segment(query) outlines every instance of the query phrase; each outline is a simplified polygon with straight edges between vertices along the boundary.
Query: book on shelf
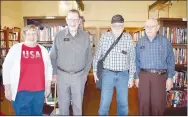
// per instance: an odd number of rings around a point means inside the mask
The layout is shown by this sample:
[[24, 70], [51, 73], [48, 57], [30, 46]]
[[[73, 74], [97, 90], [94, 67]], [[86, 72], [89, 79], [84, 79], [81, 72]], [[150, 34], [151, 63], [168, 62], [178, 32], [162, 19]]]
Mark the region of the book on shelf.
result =
[[6, 55], [6, 49], [4, 49], [0, 50], [1, 52], [2, 50], [1, 54], [1, 58], [5, 57]]
[[11, 47], [15, 44], [20, 43], [17, 41], [10, 41], [8, 42], [9, 46], [10, 47]]
[[0, 44], [1, 44], [0, 46], [1, 50], [0, 48], [1, 54], [1, 58], [6, 56], [6, 41], [1, 41]]
[[8, 34], [9, 38], [8, 36], [9, 39], [7, 40], [18, 40], [18, 36], [16, 34], [18, 33], [9, 32], [9, 36]]
[[178, 64], [187, 64], [187, 49], [181, 48], [173, 48], [173, 50], [175, 57], [175, 63]]
[[0, 40], [5, 40], [4, 37], [4, 31], [1, 31], [1, 36]]
[[187, 91], [169, 91], [168, 90], [166, 99], [167, 101], [167, 107], [187, 107]]
[[185, 71], [179, 71], [181, 72], [175, 71], [175, 74], [173, 78], [173, 87], [176, 88], [182, 88], [187, 87], [187, 72]]
[[56, 34], [60, 31], [66, 28], [63, 26], [54, 26], [52, 27], [44, 27], [41, 31], [40, 29], [39, 34], [40, 36], [39, 41], [53, 41], [55, 37]]
[[170, 40], [170, 42], [174, 44], [183, 43], [187, 43], [187, 28], [180, 28], [176, 27], [178, 28], [172, 27], [163, 27], [162, 30], [162, 35], [166, 37], [166, 38]]
[[135, 32], [133, 35], [133, 41], [135, 41], [135, 42], [139, 40], [140, 39], [145, 36], [145, 31], [143, 30], [141, 31]]
[[6, 48], [6, 41], [1, 41], [0, 43], [1, 45], [0, 44], [1, 49]]

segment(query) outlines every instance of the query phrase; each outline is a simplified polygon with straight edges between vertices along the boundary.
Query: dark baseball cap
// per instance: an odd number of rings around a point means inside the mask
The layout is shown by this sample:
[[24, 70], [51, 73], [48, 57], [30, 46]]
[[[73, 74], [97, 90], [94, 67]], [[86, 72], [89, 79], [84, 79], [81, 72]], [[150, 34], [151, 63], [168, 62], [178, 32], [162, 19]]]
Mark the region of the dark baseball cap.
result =
[[112, 17], [111, 24], [116, 23], [124, 23], [124, 19], [121, 15], [117, 14], [118, 15], [115, 15]]

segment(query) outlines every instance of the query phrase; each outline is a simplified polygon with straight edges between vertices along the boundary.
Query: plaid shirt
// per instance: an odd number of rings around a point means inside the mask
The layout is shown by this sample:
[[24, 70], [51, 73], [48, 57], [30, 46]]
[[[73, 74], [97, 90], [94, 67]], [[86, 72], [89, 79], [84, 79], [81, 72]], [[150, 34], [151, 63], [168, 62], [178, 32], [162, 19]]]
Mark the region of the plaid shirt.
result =
[[[134, 78], [134, 73], [136, 72], [135, 53], [135, 47], [133, 43], [131, 35], [127, 33], [124, 33], [119, 41], [115, 46], [110, 52], [103, 63], [104, 64], [104, 68], [107, 69], [115, 71], [124, 71], [129, 70], [129, 76], [130, 78]], [[100, 39], [97, 48], [93, 61], [93, 71], [96, 72], [97, 70], [97, 64], [98, 60], [100, 60], [105, 54], [112, 44], [116, 39], [112, 33], [113, 32], [107, 32], [103, 34]]]
[[173, 51], [172, 46], [169, 40], [160, 35], [157, 35], [152, 41], [152, 43], [146, 36], [142, 38], [138, 41], [138, 42], [136, 46], [136, 67], [137, 69], [136, 78], [138, 78], [138, 74], [140, 70], [140, 68], [149, 69], [167, 69], [168, 73], [168, 78], [173, 78], [173, 77], [175, 73], [175, 57]]

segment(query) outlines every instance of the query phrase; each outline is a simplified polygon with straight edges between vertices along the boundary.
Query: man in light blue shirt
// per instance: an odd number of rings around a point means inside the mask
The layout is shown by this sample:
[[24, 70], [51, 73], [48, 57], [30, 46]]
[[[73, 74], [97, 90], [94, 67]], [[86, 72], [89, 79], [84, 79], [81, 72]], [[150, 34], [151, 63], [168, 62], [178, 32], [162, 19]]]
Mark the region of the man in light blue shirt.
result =
[[[172, 79], [175, 73], [175, 59], [173, 51], [172, 46], [169, 40], [162, 36], [158, 34], [157, 33], [159, 29], [160, 25], [159, 27], [157, 20], [153, 19], [148, 19], [150, 20], [146, 21], [145, 28], [146, 36], [140, 39], [136, 45], [136, 76], [136, 84], [137, 88], [139, 85], [140, 115], [150, 115], [163, 115], [165, 109], [166, 101], [166, 91], [170, 90], [172, 88], [173, 84], [173, 79]], [[151, 113], [150, 110], [150, 106], [151, 108]]]

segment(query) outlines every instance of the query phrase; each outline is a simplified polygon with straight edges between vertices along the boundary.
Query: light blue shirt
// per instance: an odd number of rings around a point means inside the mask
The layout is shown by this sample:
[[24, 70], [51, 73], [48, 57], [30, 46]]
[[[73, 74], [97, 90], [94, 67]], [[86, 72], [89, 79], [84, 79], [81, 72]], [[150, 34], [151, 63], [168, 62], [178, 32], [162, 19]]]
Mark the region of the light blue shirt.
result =
[[138, 78], [138, 73], [139, 73], [141, 68], [146, 69], [166, 69], [168, 73], [168, 78], [173, 78], [173, 77], [175, 74], [175, 57], [174, 55], [172, 46], [169, 40], [164, 37], [160, 35], [156, 35], [156, 36], [151, 42], [146, 36], [140, 39], [136, 45], [136, 67], [137, 71], [136, 74], [136, 78]]

